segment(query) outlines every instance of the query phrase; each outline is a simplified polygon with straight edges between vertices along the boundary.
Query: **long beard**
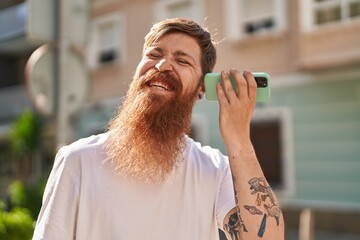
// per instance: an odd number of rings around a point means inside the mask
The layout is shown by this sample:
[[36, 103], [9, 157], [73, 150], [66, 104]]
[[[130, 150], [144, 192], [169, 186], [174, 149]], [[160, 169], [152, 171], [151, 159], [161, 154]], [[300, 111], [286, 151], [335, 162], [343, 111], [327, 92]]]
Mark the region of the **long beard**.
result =
[[[108, 158], [116, 172], [123, 176], [147, 182], [158, 183], [164, 180], [176, 167], [181, 158], [185, 145], [185, 134], [190, 133], [192, 108], [195, 102], [197, 91], [181, 97], [182, 87], [181, 83], [166, 73], [161, 73], [154, 69], [151, 69], [143, 76], [139, 78], [135, 76], [131, 84], [124, 103], [113, 120], [109, 124], [110, 136], [107, 142], [106, 150]], [[158, 81], [166, 81], [166, 84], [176, 93], [169, 99], [145, 90], [144, 86], [155, 79]]]

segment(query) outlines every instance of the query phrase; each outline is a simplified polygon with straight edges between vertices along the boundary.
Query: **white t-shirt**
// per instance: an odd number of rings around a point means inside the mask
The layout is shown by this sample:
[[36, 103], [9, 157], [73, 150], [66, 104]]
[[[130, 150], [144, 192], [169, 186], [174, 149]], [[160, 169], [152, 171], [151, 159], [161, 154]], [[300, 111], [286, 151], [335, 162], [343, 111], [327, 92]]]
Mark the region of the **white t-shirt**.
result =
[[126, 180], [115, 174], [109, 164], [104, 163], [105, 155], [103, 148], [109, 133], [105, 133], [80, 140], [59, 150], [43, 196], [43, 205], [38, 218], [33, 239], [65, 240], [70, 239], [102, 240], [119, 239], [130, 240], [149, 239], [159, 240], [180, 239], [209, 240], [218, 239], [218, 228], [222, 229], [225, 215], [235, 206], [232, 179], [227, 157], [221, 154], [218, 150], [203, 146], [187, 137], [187, 145], [184, 159], [174, 173], [161, 184], [147, 184]]

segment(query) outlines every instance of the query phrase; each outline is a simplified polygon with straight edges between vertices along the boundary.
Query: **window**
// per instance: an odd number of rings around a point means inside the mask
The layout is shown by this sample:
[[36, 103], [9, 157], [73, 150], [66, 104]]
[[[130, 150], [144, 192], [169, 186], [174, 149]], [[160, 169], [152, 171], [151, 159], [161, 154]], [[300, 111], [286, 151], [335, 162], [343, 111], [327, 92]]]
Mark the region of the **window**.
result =
[[89, 45], [88, 51], [89, 57], [89, 64], [90, 68], [96, 68], [103, 65], [116, 63], [125, 59], [124, 21], [120, 12], [116, 12], [111, 14], [104, 16], [99, 17], [93, 20], [91, 30], [91, 39]]
[[269, 32], [280, 31], [284, 29], [286, 21], [285, 18], [286, 14], [285, 7], [285, 0], [226, 0], [225, 10], [226, 22], [226, 27], [227, 37], [231, 39], [236, 39], [245, 37], [250, 35], [267, 33]]
[[156, 19], [156, 21], [159, 21], [168, 18], [180, 17], [192, 19], [200, 23], [203, 20], [201, 11], [202, 9], [202, 0], [158, 0], [155, 5], [155, 10], [154, 8]]
[[11, 40], [24, 35], [26, 30], [25, 30], [27, 23], [27, 18], [29, 18], [28, 13], [29, 4], [27, 2], [23, 2], [6, 8], [0, 9], [0, 40], [4, 42], [7, 41]]
[[118, 52], [117, 44], [116, 39], [117, 41], [116, 30], [116, 24], [113, 22], [108, 22], [99, 26], [99, 31], [98, 40], [97, 38], [98, 45], [97, 62], [102, 64], [105, 63], [111, 62], [116, 60]]
[[[293, 145], [294, 140], [292, 133], [292, 118], [290, 110], [284, 107], [274, 108], [267, 107], [265, 108], [256, 108], [251, 124], [251, 139], [253, 144], [259, 161], [265, 176], [274, 190], [275, 190], [279, 197], [291, 197], [295, 192], [294, 156]], [[190, 137], [204, 145], [208, 145], [221, 150], [225, 155], [227, 152], [219, 130], [218, 120], [213, 113], [218, 111], [218, 104], [210, 106], [208, 102], [205, 107], [201, 102], [198, 106], [194, 110], [192, 117], [192, 124]]]
[[290, 114], [286, 109], [261, 109], [255, 111], [254, 117], [251, 126], [251, 138], [261, 166], [265, 176], [272, 188], [281, 195], [289, 195], [293, 193], [294, 189], [293, 159], [292, 144], [292, 140]]
[[317, 26], [330, 24], [342, 22], [356, 19], [360, 19], [360, 0], [307, 0], [301, 1], [302, 5], [303, 23], [305, 31]]
[[21, 66], [21, 63], [26, 61], [27, 60], [21, 57], [9, 56], [4, 55], [6, 56], [0, 56], [0, 74], [1, 78], [0, 85], [0, 89], [6, 87], [17, 85], [21, 85], [23, 80], [21, 74], [17, 74], [22, 71], [24, 66], [23, 63]]

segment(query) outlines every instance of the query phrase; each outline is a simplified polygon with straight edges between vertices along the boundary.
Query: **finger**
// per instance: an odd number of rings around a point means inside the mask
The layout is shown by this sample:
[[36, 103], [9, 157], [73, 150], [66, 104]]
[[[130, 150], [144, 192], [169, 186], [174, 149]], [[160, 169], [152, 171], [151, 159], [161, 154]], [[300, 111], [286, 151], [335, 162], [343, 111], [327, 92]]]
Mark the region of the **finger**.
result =
[[230, 70], [230, 72], [231, 75], [235, 80], [237, 86], [236, 91], [236, 93], [239, 99], [247, 99], [248, 97], [248, 89], [247, 82], [243, 75], [237, 70], [235, 69]]
[[228, 100], [230, 102], [236, 98], [236, 93], [234, 91], [232, 84], [230, 80], [230, 78], [229, 74], [228, 74], [223, 71], [221, 72], [223, 83], [223, 89]]
[[227, 105], [228, 104], [228, 100], [225, 94], [222, 86], [221, 83], [217, 83], [216, 86], [216, 90], [220, 106], [221, 107], [223, 107]]
[[248, 94], [248, 96], [250, 100], [255, 102], [256, 100], [256, 94], [257, 86], [256, 81], [251, 71], [245, 70], [243, 73], [243, 75], [245, 78], [247, 82], [248, 90], [247, 88]]

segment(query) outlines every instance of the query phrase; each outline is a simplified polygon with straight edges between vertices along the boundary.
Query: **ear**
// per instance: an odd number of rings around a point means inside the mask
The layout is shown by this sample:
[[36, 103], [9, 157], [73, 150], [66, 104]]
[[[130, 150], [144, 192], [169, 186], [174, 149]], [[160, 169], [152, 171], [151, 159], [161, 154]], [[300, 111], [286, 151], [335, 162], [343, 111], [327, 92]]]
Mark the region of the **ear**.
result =
[[202, 82], [200, 86], [199, 87], [198, 93], [197, 97], [198, 95], [197, 99], [200, 100], [203, 98], [204, 98], [205, 90], [204, 82], [203, 84]]

